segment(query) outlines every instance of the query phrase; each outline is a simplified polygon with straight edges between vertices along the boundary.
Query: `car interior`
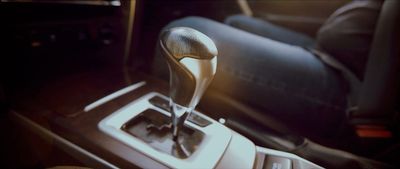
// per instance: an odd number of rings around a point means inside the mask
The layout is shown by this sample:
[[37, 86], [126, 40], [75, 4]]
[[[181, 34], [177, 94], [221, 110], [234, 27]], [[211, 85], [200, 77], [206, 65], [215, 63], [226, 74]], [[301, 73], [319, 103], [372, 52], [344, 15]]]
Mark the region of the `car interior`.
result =
[[[400, 75], [400, 1], [394, 0], [135, 0], [0, 0], [1, 37], [0, 44], [0, 127], [3, 134], [1, 141], [2, 158], [1, 163], [4, 168], [235, 168], [271, 169], [346, 168], [353, 169], [400, 168]], [[377, 1], [381, 3], [369, 46], [365, 47], [368, 52], [362, 79], [353, 76], [345, 68], [321, 54], [318, 59], [332, 67], [334, 73], [348, 80], [345, 87], [347, 93], [340, 100], [349, 99], [351, 103], [333, 119], [324, 115], [323, 109], [314, 113], [299, 109], [296, 117], [278, 112], [261, 98], [262, 91], [255, 94], [221, 74], [222, 64], [229, 64], [226, 48], [233, 44], [252, 44], [252, 39], [244, 37], [238, 42], [222, 41], [215, 38], [218, 34], [234, 32], [228, 36], [240, 36], [236, 32], [257, 38], [257, 42], [265, 42], [266, 37], [233, 26], [228, 22], [233, 15], [254, 18], [263, 23], [270, 23], [315, 39], [320, 29], [334, 12], [352, 1]], [[241, 58], [250, 57], [250, 53], [263, 54], [250, 48], [243, 51], [230, 50]], [[277, 107], [290, 107], [294, 93], [283, 96], [288, 101], [276, 103]], [[247, 76], [259, 80], [268, 71], [261, 66], [256, 73]], [[237, 78], [244, 76], [237, 67]], [[308, 79], [293, 74], [293, 79]], [[346, 39], [338, 39], [337, 44], [345, 43]], [[196, 21], [197, 26], [190, 27], [191, 21]], [[245, 59], [234, 62], [248, 64]], [[286, 53], [276, 48], [277, 53]], [[188, 25], [180, 24], [187, 21]]]

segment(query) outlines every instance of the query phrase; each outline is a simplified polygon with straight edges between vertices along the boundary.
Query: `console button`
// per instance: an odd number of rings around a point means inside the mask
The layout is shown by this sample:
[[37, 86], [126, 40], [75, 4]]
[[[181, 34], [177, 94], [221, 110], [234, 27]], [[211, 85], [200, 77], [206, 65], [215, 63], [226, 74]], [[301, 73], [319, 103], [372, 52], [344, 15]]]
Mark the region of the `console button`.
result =
[[291, 160], [287, 158], [274, 156], [267, 156], [264, 162], [264, 165], [263, 169], [291, 169]]

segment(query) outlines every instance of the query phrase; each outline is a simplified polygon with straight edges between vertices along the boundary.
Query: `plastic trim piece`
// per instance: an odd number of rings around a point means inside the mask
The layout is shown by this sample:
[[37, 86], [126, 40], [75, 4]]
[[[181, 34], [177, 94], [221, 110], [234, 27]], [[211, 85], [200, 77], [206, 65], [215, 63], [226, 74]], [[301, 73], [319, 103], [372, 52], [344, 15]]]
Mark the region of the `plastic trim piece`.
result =
[[201, 127], [186, 120], [185, 124], [204, 133], [205, 134], [202, 142], [194, 153], [189, 157], [185, 159], [179, 159], [159, 151], [151, 147], [146, 143], [139, 139], [121, 130], [121, 126], [147, 109], [153, 109], [169, 117], [170, 113], [162, 109], [155, 106], [148, 101], [155, 96], [158, 96], [167, 99], [167, 97], [156, 92], [152, 92], [145, 95], [120, 109], [102, 120], [98, 125], [99, 129], [115, 139], [120, 141], [160, 163], [172, 168], [198, 168], [200, 165], [203, 168], [215, 168], [220, 159], [223, 155], [232, 137], [232, 131], [210, 118], [195, 111], [193, 112], [213, 123], [205, 127]]
[[67, 140], [56, 134], [44, 128], [43, 127], [24, 116], [16, 112], [12, 112], [12, 115], [16, 117], [16, 121], [17, 119], [22, 125], [26, 126], [29, 130], [33, 130], [36, 133], [43, 138], [47, 140], [50, 139], [54, 139], [55, 142], [56, 140], [57, 145], [60, 145], [60, 148], [64, 150], [67, 153], [73, 156], [78, 160], [90, 166], [92, 166], [96, 168], [110, 168], [114, 169], [119, 167], [112, 164], [92, 153]]
[[317, 165], [298, 156], [290, 153], [279, 151], [262, 147], [256, 146], [257, 153], [257, 165], [256, 163], [257, 169], [261, 168], [259, 167], [264, 167], [264, 160], [266, 157], [267, 156], [274, 156], [286, 158], [290, 159], [292, 161], [293, 169], [311, 169], [309, 168], [316, 169], [323, 169], [323, 167]]

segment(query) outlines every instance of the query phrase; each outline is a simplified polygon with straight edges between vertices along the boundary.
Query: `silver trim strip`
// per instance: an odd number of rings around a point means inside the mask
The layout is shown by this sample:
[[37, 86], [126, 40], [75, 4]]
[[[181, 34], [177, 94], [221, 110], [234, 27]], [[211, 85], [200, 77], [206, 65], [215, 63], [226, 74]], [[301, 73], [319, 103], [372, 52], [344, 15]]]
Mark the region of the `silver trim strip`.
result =
[[23, 122], [27, 123], [31, 129], [35, 129], [42, 133], [38, 133], [43, 136], [48, 138], [52, 138], [70, 148], [71, 148], [97, 162], [108, 168], [112, 168], [114, 169], [118, 168], [118, 167], [108, 162], [94, 154], [88, 151], [69, 141], [46, 129], [29, 119], [22, 115], [16, 112], [12, 112], [12, 114], [13, 114]]
[[121, 6], [121, 4], [120, 0], [101, 1], [80, 1], [62, 0], [56, 0], [58, 1], [52, 0], [42, 0], [38, 1], [26, 0], [0, 0], [0, 3], [5, 3], [9, 2], [14, 3], [12, 2], [23, 3], [40, 3], [47, 4], [45, 3], [52, 4], [68, 4], [87, 5], [91, 5], [108, 6]]
[[244, 15], [245, 14], [247, 16], [253, 16], [253, 13], [247, 1], [248, 0], [237, 0], [237, 2], [240, 8]]
[[136, 0], [132, 0], [126, 3], [129, 3], [129, 13], [127, 29], [125, 43], [123, 59], [123, 71], [124, 77], [126, 82], [131, 83], [131, 76], [129, 76], [129, 58], [131, 53], [132, 45], [132, 36], [135, 18], [136, 6]]
[[95, 108], [107, 102], [120, 96], [137, 89], [145, 85], [147, 83], [144, 81], [142, 81], [124, 88], [117, 91], [102, 98], [88, 105], [84, 108], [84, 112], [86, 112], [90, 111]]

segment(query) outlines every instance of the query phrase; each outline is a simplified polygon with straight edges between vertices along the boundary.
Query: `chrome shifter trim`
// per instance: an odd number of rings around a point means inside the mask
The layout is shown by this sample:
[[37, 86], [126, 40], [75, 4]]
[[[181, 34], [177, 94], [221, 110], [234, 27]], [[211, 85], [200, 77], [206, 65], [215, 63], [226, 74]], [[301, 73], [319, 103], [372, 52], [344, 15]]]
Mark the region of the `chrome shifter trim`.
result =
[[211, 82], [216, 72], [217, 64], [217, 57], [213, 57], [212, 59], [208, 60], [194, 59], [189, 57], [185, 57], [179, 61], [192, 75], [194, 77], [195, 85], [193, 96], [188, 107], [190, 108], [194, 108], [199, 102], [204, 93], [208, 86]]
[[152, 109], [170, 117], [170, 113], [156, 106], [149, 102], [150, 99], [157, 96], [167, 99], [167, 97], [156, 92], [152, 92], [145, 95], [129, 104], [118, 110], [101, 121], [98, 125], [99, 129], [115, 139], [122, 142], [137, 151], [171, 168], [200, 168], [215, 168], [225, 152], [232, 137], [232, 131], [214, 120], [196, 111], [191, 112], [211, 122], [207, 127], [202, 127], [189, 121], [185, 121], [185, 125], [204, 133], [203, 141], [198, 146], [195, 152], [189, 157], [184, 159], [180, 159], [157, 150], [152, 147], [138, 138], [137, 138], [122, 130], [121, 127], [129, 121], [148, 109]]
[[84, 108], [84, 112], [86, 112], [90, 111], [95, 108], [105, 103], [110, 101], [111, 100], [127, 93], [137, 89], [145, 85], [147, 83], [144, 81], [142, 81], [137, 83], [126, 87], [117, 91], [102, 98], [88, 105]]

